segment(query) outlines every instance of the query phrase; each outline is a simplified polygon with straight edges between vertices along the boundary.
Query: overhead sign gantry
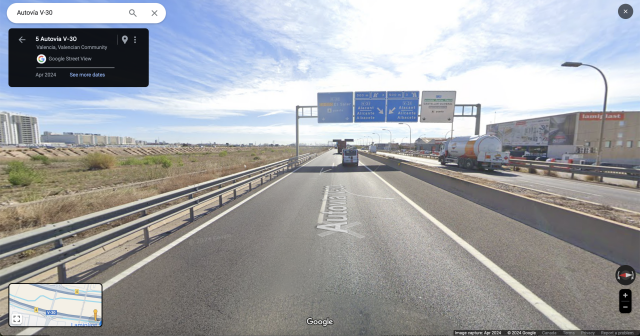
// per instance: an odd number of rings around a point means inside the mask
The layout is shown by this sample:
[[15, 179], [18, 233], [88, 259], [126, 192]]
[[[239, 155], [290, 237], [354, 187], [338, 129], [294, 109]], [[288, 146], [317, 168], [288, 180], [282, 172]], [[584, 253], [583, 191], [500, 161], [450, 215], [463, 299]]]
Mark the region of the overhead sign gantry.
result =
[[[299, 118], [317, 118], [319, 123], [373, 123], [377, 122], [406, 123], [416, 122], [427, 123], [453, 123], [455, 117], [476, 117], [475, 134], [479, 135], [480, 125], [481, 104], [455, 104], [456, 98], [456, 91], [422, 91], [422, 101], [420, 101], [420, 91], [356, 91], [354, 96], [354, 92], [322, 92], [317, 94], [317, 106], [296, 106], [296, 155], [299, 155]], [[462, 114], [455, 114], [455, 107], [462, 107]], [[470, 111], [465, 114], [465, 107], [471, 107]], [[308, 116], [304, 113], [309, 110]]]

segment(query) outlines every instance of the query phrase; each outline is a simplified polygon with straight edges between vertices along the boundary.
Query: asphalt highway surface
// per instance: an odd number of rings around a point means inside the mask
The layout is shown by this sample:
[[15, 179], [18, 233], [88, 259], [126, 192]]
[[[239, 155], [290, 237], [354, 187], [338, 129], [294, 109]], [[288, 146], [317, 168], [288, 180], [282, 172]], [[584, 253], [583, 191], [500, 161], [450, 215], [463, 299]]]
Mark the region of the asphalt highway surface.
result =
[[621, 314], [618, 310], [618, 291], [626, 287], [639, 294], [638, 281], [629, 286], [622, 286], [615, 280], [616, 264], [361, 155], [358, 167], [341, 166], [341, 156], [332, 151], [323, 154], [296, 170], [256, 189], [197, 223], [124, 260], [88, 281], [104, 283], [103, 327], [26, 329], [12, 328], [17, 333], [51, 335], [109, 335], [124, 334], [157, 335], [195, 334], [200, 335], [230, 335], [320, 334], [355, 335], [414, 334], [451, 335], [455, 329], [640, 329], [640, 313]]

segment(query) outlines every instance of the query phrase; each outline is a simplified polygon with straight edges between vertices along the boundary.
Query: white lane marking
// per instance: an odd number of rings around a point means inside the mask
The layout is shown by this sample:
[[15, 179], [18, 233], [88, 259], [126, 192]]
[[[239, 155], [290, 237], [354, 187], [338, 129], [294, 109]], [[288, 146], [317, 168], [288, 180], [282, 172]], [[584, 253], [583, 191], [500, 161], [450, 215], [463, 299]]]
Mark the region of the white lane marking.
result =
[[322, 173], [323, 167], [321, 167], [321, 169], [319, 173], [320, 175]]
[[384, 183], [441, 230], [478, 260], [531, 304], [544, 315], [548, 318], [562, 330], [579, 330], [579, 328], [572, 323], [510, 275], [459, 236], [427, 212], [365, 165], [367, 169]]
[[323, 198], [319, 214], [317, 223], [319, 224], [323, 224], [324, 212], [326, 208], [326, 203], [328, 198], [328, 194], [329, 188], [325, 188], [325, 192]]
[[[232, 211], [260, 194], [287, 177], [314, 160], [320, 156], [315, 156], [317, 157], [309, 161], [280, 179], [268, 185], [246, 199], [228, 209], [222, 213], [182, 236], [166, 246], [112, 278], [103, 284], [103, 292], [120, 281], [146, 265], [163, 254], [179, 244], [224, 216]], [[16, 335], [33, 335], [43, 329], [43, 327], [29, 327]]]

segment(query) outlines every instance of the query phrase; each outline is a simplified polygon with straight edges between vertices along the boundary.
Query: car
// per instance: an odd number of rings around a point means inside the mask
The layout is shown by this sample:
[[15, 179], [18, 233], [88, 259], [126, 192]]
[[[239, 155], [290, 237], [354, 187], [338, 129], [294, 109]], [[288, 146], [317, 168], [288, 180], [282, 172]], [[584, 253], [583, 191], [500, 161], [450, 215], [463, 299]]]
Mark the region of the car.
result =
[[357, 166], [359, 161], [358, 154], [358, 150], [354, 148], [347, 148], [342, 151], [342, 164], [343, 166], [352, 165]]
[[537, 160], [535, 159], [539, 156], [535, 155], [525, 155], [522, 157], [526, 160]]
[[545, 156], [538, 156], [540, 157], [536, 157], [535, 160], [536, 161], [545, 161], [549, 158]]

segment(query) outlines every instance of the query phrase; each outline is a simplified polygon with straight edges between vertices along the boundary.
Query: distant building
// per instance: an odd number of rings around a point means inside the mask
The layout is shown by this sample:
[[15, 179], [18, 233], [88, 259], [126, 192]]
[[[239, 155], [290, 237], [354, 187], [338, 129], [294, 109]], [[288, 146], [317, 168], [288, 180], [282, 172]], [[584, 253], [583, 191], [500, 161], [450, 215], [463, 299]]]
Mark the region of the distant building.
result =
[[109, 136], [97, 134], [82, 133], [64, 132], [62, 134], [58, 134], [47, 131], [45, 131], [41, 137], [41, 142], [59, 142], [74, 145], [92, 145], [96, 146], [115, 145], [136, 145], [136, 139], [129, 137]]
[[442, 144], [445, 140], [446, 139], [440, 138], [433, 138], [421, 137], [423, 138], [419, 138], [415, 141], [416, 149], [416, 150], [421, 151], [423, 150], [427, 152], [439, 151]]
[[0, 144], [40, 144], [38, 119], [35, 117], [12, 113], [2, 111], [4, 112], [0, 112]]
[[[588, 163], [595, 162], [597, 153], [602, 116], [602, 112], [574, 112], [537, 118], [520, 120], [487, 125], [487, 134], [493, 134], [502, 139], [504, 151], [519, 149], [535, 154], [545, 154], [549, 157], [559, 158], [564, 154], [576, 154]], [[636, 111], [624, 112], [608, 111], [605, 121], [601, 158], [602, 162], [630, 164], [640, 164], [640, 112]]]

